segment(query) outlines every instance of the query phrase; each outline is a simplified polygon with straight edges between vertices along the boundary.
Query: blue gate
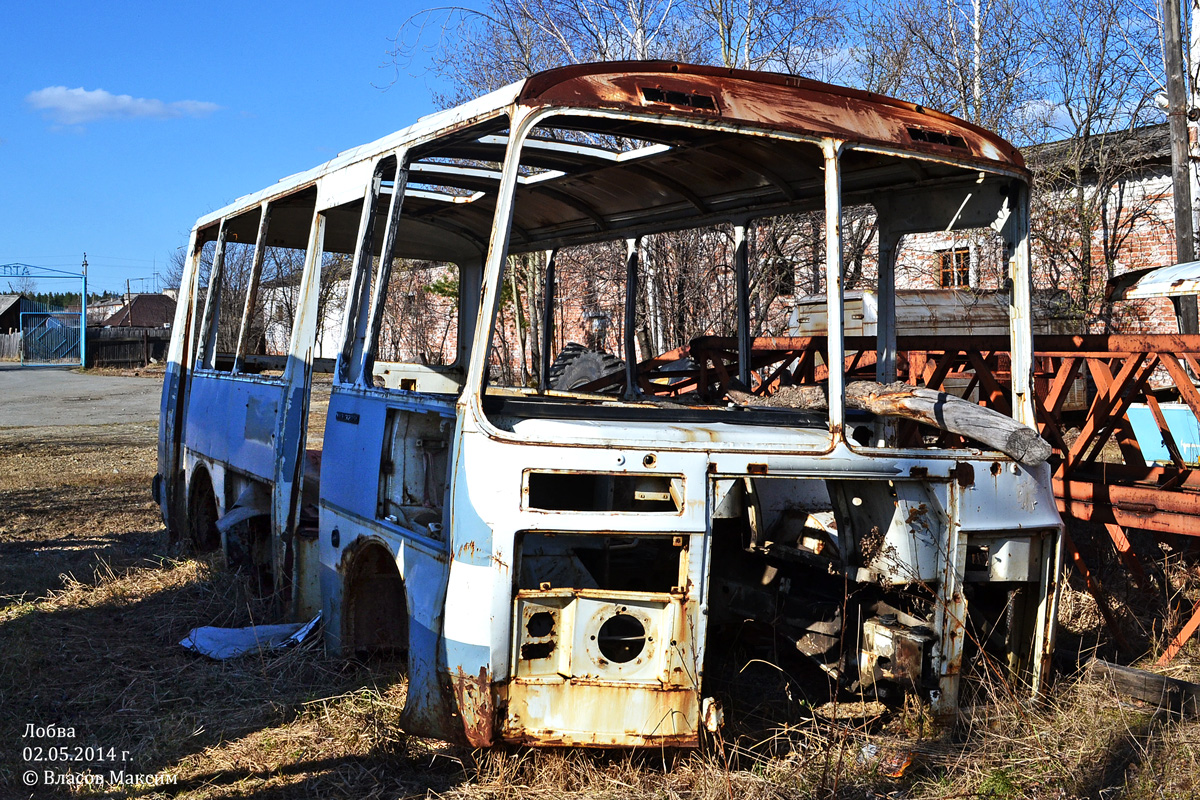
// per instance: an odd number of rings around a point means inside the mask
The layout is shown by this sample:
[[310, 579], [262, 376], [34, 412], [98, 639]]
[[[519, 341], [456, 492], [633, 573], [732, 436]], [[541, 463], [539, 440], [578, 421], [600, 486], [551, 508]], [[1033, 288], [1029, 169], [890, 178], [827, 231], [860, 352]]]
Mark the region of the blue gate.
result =
[[24, 366], [82, 364], [81, 343], [81, 317], [80, 313], [60, 312], [22, 312], [21, 317], [22, 345], [21, 361]]
[[13, 278], [77, 278], [81, 280], [80, 304], [79, 312], [53, 311], [44, 304], [22, 299], [22, 311], [20, 315], [21, 335], [21, 362], [23, 366], [74, 364], [85, 367], [87, 298], [87, 261], [85, 252], [80, 273], [74, 273], [47, 267], [39, 267], [23, 264], [0, 264], [0, 277]]

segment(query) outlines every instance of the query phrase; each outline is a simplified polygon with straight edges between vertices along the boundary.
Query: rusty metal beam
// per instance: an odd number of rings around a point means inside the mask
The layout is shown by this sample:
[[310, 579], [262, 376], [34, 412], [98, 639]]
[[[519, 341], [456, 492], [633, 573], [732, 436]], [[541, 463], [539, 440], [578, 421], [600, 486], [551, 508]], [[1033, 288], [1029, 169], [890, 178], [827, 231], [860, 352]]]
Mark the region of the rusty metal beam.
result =
[[1172, 640], [1156, 664], [1159, 667], [1164, 667], [1169, 664], [1200, 626], [1200, 601], [1195, 606], [1192, 615], [1188, 621]]
[[1065, 481], [1059, 476], [1054, 476], [1054, 488], [1060, 512], [1080, 520], [1100, 522], [1114, 522], [1123, 526], [1160, 532], [1200, 537], [1200, 493], [1182, 491], [1164, 492], [1156, 487], [1133, 486], [1104, 483], [1102, 477], [1091, 480], [1081, 479], [1077, 476]]
[[[1089, 412], [1088, 417], [1078, 438], [1066, 455], [1064, 469], [1068, 473], [1072, 469], [1098, 437], [1110, 427], [1108, 421], [1112, 407], [1121, 403], [1120, 389], [1124, 388], [1131, 375], [1141, 367], [1145, 360], [1145, 354], [1137, 354], [1132, 358], [1128, 359], [1109, 386], [1100, 390]], [[1089, 361], [1089, 367], [1095, 362]], [[1097, 385], [1102, 381], [1098, 377]]]
[[970, 364], [975, 368], [975, 374], [980, 380], [981, 388], [987, 390], [990, 396], [990, 406], [1006, 413], [1011, 413], [1011, 404], [1004, 389], [993, 375], [990, 365], [985, 360], [991, 356], [984, 356], [980, 351], [971, 351], [967, 353]]
[[1115, 381], [1111, 397], [1115, 396], [1116, 402], [1110, 409], [1085, 460], [1088, 463], [1095, 462], [1105, 443], [1115, 430], [1126, 423], [1126, 413], [1135, 398], [1141, 393], [1149, 378], [1157, 366], [1157, 354], [1151, 353], [1144, 365], [1134, 371], [1132, 377], [1126, 377], [1125, 381]]
[[[1166, 352], [1159, 352], [1160, 360], [1171, 376], [1176, 388], [1179, 392], [1182, 400], [1186, 403], [1195, 415], [1200, 419], [1200, 391], [1197, 390], [1190, 377], [1172, 353]], [[1188, 358], [1189, 362], [1195, 364], [1194, 359]]]
[[[1200, 393], [1191, 384], [1181, 360], [1190, 366], [1198, 361], [1189, 350], [1200, 352], [1200, 336], [1161, 335], [1039, 337], [1038, 357], [1045, 358], [1041, 375], [1052, 376], [1038, 406], [1042, 433], [1062, 451], [1073, 468], [1081, 469], [1064, 482], [1061, 473], [1054, 481], [1061, 511], [1068, 516], [1106, 524], [1123, 559], [1132, 554], [1122, 528], [1139, 528], [1159, 532], [1200, 536], [1200, 476], [1178, 460], [1173, 467], [1147, 467], [1124, 418], [1128, 405], [1143, 395], [1146, 382], [1160, 360], [1175, 380], [1186, 400], [1200, 411]], [[970, 376], [994, 394], [1002, 385], [986, 359], [1006, 351], [1006, 337], [926, 337], [900, 337], [899, 349], [907, 353], [911, 382], [922, 373], [929, 387], [938, 389], [950, 375]], [[798, 379], [803, 380], [813, 365], [814, 350], [821, 344], [816, 337], [761, 337], [751, 342], [753, 360], [758, 366], [796, 357]], [[1099, 389], [1083, 431], [1071, 449], [1066, 447], [1058, 417], [1069, 390], [1086, 367]], [[707, 355], [723, 381], [735, 359], [736, 341], [730, 337], [704, 337], [693, 341], [693, 353], [708, 371], [701, 357]], [[860, 353], [847, 362], [847, 370], [871, 360], [862, 356], [874, 352], [874, 337], [847, 337], [847, 351]], [[1127, 464], [1101, 464], [1094, 461], [1106, 440], [1116, 435]], [[975, 370], [958, 370], [963, 361], [970, 361]], [[823, 378], [824, 368], [808, 376], [809, 380]], [[1048, 353], [1043, 348], [1047, 343], [1062, 350]], [[1111, 345], [1131, 352], [1101, 349]], [[1134, 352], [1134, 346], [1147, 346], [1140, 352]]]
[[1052, 415], [1058, 414], [1072, 384], [1082, 365], [1082, 360], [1077, 357], [1066, 357], [1059, 365], [1049, 386], [1044, 402], [1047, 411]]
[[1057, 422], [1041, 404], [1037, 403], [1034, 409], [1041, 419], [1038, 428], [1041, 435], [1057, 450], [1060, 455], [1065, 454], [1069, 448], [1064, 439]]
[[[1164, 334], [1087, 334], [1083, 335], [1041, 335], [1034, 337], [1035, 351], [1038, 356], [1070, 357], [1075, 356], [1088, 356], [1107, 359], [1120, 358], [1136, 353], [1161, 352], [1200, 354], [1200, 335]], [[957, 335], [953, 337], [953, 346], [982, 351], [1007, 351], [1011, 344], [1009, 337], [1002, 335]], [[897, 342], [898, 350], [941, 351], [947, 349], [949, 337], [938, 335], [900, 335]], [[847, 347], [874, 347], [875, 337], [846, 337]]]

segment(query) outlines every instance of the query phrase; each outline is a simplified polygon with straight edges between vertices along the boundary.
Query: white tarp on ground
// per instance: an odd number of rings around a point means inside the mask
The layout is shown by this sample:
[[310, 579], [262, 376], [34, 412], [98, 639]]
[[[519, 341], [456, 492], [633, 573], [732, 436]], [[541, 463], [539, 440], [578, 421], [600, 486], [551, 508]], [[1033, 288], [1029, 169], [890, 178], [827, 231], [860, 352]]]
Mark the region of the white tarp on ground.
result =
[[309, 637], [319, 624], [322, 615], [318, 612], [310, 621], [303, 623], [264, 625], [239, 628], [202, 627], [191, 630], [179, 644], [185, 648], [217, 660], [231, 659], [256, 651], [285, 649], [299, 644]]

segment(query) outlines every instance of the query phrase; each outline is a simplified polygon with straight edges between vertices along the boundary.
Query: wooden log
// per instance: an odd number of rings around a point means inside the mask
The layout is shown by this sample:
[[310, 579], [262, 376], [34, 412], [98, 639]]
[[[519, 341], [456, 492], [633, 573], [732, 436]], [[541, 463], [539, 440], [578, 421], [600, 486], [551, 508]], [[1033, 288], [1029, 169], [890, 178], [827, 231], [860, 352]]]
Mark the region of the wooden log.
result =
[[[1004, 453], [1026, 466], [1034, 466], [1045, 461], [1052, 453], [1052, 447], [1033, 430], [998, 412], [946, 393], [900, 383], [884, 384], [872, 381], [855, 381], [846, 386], [846, 407], [867, 411], [878, 416], [914, 420], [979, 442], [986, 446]], [[829, 408], [825, 386], [783, 386], [772, 396], [765, 398], [730, 389], [728, 396], [739, 404], [791, 408], [816, 411]]]
[[1165, 708], [1194, 717], [1200, 709], [1200, 684], [1172, 678], [1143, 670], [1110, 663], [1100, 659], [1093, 659], [1089, 664], [1088, 672], [1091, 676], [1110, 682], [1118, 692], [1159, 708]]

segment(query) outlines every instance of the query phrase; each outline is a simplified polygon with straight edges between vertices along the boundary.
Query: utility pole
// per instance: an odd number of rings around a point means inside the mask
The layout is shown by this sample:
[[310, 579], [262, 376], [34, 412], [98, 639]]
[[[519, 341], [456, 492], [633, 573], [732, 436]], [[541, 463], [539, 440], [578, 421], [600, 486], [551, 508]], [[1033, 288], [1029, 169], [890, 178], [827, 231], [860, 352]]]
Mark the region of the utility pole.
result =
[[87, 341], [86, 337], [87, 323], [87, 274], [88, 264], [86, 256], [86, 252], [84, 252], [81, 267], [81, 279], [82, 277], [80, 312], [81, 312], [80, 323], [80, 366], [86, 369], [86, 355]]
[[[1171, 142], [1176, 256], [1177, 262], [1189, 262], [1195, 260], [1191, 189], [1187, 91], [1184, 79], [1180, 0], [1164, 0], [1164, 40], [1166, 55], [1168, 108]], [[1195, 334], [1200, 332], [1197, 315], [1197, 301], [1195, 296], [1181, 297], [1178, 309], [1180, 333]]]
[[1200, 9], [1200, 0], [1190, 0], [1184, 33], [1188, 35], [1188, 56], [1185, 63], [1187, 73], [1189, 158], [1188, 171], [1193, 203], [1192, 208], [1193, 234], [1200, 229], [1200, 205], [1197, 201], [1200, 197], [1200, 176], [1197, 172], [1197, 162], [1200, 157], [1200, 89], [1197, 84], [1200, 77], [1200, 27], [1195, 22]]

